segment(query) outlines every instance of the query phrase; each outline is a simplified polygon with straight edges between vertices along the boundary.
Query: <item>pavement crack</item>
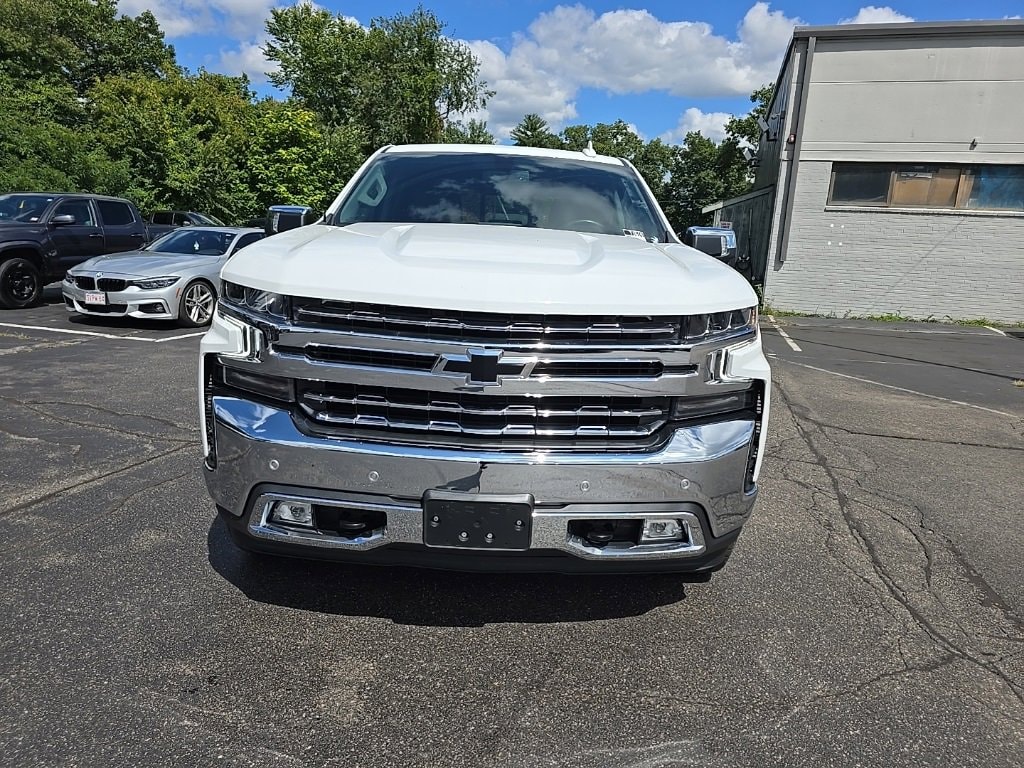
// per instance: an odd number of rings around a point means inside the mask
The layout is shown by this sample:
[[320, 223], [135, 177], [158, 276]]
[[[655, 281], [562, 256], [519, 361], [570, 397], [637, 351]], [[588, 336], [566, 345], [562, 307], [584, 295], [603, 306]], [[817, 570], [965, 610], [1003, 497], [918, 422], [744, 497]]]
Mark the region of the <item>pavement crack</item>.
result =
[[[776, 380], [775, 385], [776, 392], [791, 414], [796, 429], [826, 477], [830, 498], [835, 499], [849, 535], [867, 558], [874, 572], [889, 594], [903, 609], [935, 646], [970, 663], [980, 670], [1001, 680], [1014, 698], [1024, 706], [1024, 688], [1012, 677], [993, 662], [979, 657], [947, 635], [913, 601], [907, 591], [890, 571], [876, 544], [872, 539], [864, 522], [856, 513], [854, 506], [857, 502], [850, 497], [839, 478], [830, 466], [829, 458], [815, 436], [828, 440], [824, 427], [818, 424], [808, 408], [792, 401], [783, 382]], [[961, 624], [952, 617], [954, 623], [963, 631]]]
[[85, 477], [74, 478], [71, 483], [27, 500], [0, 511], [0, 519], [7, 517], [69, 492], [92, 486], [104, 480], [124, 474], [137, 468], [192, 447], [191, 443], [184, 445], [179, 445], [170, 449], [106, 472]]
[[35, 407], [41, 405], [60, 405], [79, 408], [83, 407], [94, 408], [103, 412], [120, 417], [132, 417], [149, 419], [172, 426], [177, 431], [190, 431], [171, 422], [166, 422], [158, 418], [138, 414], [120, 413], [87, 405], [49, 401], [45, 402], [21, 401], [0, 395], [0, 400], [20, 406], [39, 416], [60, 424], [70, 424], [89, 429], [97, 429], [129, 437], [138, 437], [155, 440], [185, 444], [195, 444], [195, 438], [171, 437], [125, 429], [109, 425], [71, 419], [64, 416], [59, 417], [42, 408]]
[[173, 421], [148, 414], [140, 414], [114, 410], [93, 404], [87, 404], [47, 400], [23, 401], [21, 404], [26, 406], [39, 405], [48, 405], [79, 408], [86, 408], [119, 418], [128, 417], [148, 420], [178, 430], [194, 432], [199, 432], [198, 427], [193, 425], [183, 425]]
[[1024, 452], [1024, 446], [1003, 445], [956, 440], [877, 432], [863, 431], [815, 420], [815, 426], [842, 432], [846, 434], [887, 439], [911, 441], [954, 446], [973, 447], [1000, 450], [1017, 451]]

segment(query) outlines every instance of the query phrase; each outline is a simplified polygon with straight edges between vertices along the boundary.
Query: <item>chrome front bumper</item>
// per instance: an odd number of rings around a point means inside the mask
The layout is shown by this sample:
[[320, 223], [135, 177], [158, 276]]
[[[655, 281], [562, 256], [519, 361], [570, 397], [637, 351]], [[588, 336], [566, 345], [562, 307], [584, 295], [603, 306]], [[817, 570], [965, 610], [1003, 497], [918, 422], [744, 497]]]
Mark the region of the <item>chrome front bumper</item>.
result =
[[[294, 550], [366, 552], [392, 545], [423, 545], [422, 495], [429, 490], [501, 495], [532, 494], [535, 500], [530, 550], [561, 551], [585, 560], [629, 562], [698, 559], [708, 553], [715, 538], [732, 537], [749, 517], [756, 497], [756, 486], [747, 491], [747, 464], [755, 422], [740, 420], [680, 428], [663, 448], [653, 453], [593, 454], [537, 452], [527, 453], [481, 452], [319, 438], [302, 432], [288, 411], [234, 397], [212, 397], [216, 465], [205, 470], [206, 483], [217, 506], [244, 526], [244, 532], [253, 542], [286, 545]], [[343, 506], [369, 505], [387, 513], [387, 526], [361, 539], [346, 539], [274, 525], [268, 518], [269, 501], [296, 498]], [[656, 545], [595, 547], [569, 533], [570, 520], [666, 518], [680, 520], [686, 530], [685, 540]]]
[[[176, 319], [178, 310], [178, 293], [181, 289], [180, 280], [173, 285], [163, 289], [147, 290], [134, 287], [115, 292], [106, 292], [107, 305], [100, 305], [101, 309], [97, 311], [95, 305], [85, 304], [85, 295], [89, 292], [63, 280], [61, 286], [66, 308], [68, 312], [100, 317], [130, 317], [144, 319]], [[142, 305], [161, 303], [162, 312], [145, 312], [140, 309]], [[124, 307], [116, 311], [104, 311], [108, 306]]]

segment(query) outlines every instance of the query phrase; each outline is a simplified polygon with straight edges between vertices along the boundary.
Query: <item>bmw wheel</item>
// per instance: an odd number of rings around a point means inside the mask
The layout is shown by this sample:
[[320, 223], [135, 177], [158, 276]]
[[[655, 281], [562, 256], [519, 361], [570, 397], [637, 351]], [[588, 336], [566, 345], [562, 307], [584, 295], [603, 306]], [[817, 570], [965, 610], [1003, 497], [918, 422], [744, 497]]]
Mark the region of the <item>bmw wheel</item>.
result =
[[180, 324], [186, 327], [201, 327], [209, 324], [212, 318], [216, 301], [216, 297], [213, 287], [204, 280], [196, 280], [189, 283], [182, 292], [179, 307], [178, 319]]

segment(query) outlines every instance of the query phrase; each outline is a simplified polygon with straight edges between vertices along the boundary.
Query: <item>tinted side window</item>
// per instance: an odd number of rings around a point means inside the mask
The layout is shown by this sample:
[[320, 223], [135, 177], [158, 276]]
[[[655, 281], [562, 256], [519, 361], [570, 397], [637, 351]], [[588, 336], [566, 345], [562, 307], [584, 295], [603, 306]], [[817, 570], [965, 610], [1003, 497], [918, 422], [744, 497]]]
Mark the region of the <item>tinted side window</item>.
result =
[[167, 211], [162, 212], [157, 212], [152, 215], [151, 220], [153, 224], [164, 225], [171, 225], [173, 218], [171, 212]]
[[83, 226], [95, 226], [96, 224], [91, 207], [88, 200], [80, 199], [71, 199], [60, 203], [54, 211], [53, 216], [70, 214], [75, 217], [75, 224]]
[[236, 252], [241, 249], [248, 246], [264, 237], [263, 233], [250, 233], [242, 236], [239, 240], [234, 250]]
[[114, 201], [102, 200], [97, 201], [103, 223], [108, 226], [123, 226], [132, 224], [135, 220], [133, 212], [130, 206], [124, 203]]

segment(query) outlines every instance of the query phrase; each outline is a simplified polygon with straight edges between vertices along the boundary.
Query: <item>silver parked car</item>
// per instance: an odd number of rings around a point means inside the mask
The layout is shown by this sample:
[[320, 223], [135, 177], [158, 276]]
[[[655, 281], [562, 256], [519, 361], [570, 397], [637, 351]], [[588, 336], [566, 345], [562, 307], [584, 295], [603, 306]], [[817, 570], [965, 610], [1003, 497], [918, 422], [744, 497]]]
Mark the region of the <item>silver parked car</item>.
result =
[[61, 286], [68, 311], [90, 316], [123, 317], [176, 320], [190, 328], [210, 323], [216, 301], [221, 268], [232, 254], [265, 236], [263, 230], [233, 227], [183, 227], [166, 234], [141, 250], [101, 256], [88, 260], [68, 271]]

